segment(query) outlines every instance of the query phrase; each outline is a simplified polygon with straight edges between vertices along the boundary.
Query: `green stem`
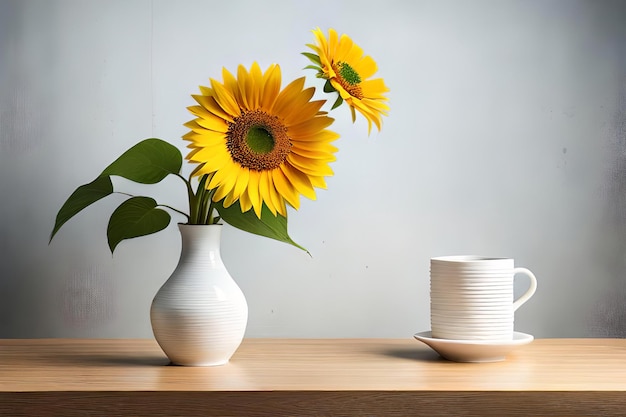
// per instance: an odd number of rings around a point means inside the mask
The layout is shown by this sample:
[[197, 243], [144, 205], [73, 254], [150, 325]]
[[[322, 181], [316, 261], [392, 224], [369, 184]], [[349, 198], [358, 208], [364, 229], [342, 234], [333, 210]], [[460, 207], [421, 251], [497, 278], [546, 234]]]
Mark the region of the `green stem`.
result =
[[190, 209], [192, 214], [190, 224], [200, 224], [201, 215], [202, 193], [202, 189], [199, 185], [195, 193], [192, 189], [190, 192], [191, 193], [190, 202]]
[[190, 216], [185, 213], [184, 212], [177, 209], [168, 205], [161, 204], [157, 204], [157, 206], [162, 207], [168, 208], [169, 209], [180, 214], [181, 214], [186, 217], [188, 222], [189, 222], [190, 218]]
[[204, 224], [205, 224], [209, 225], [214, 223], [213, 212], [213, 202], [212, 198], [215, 191], [216, 190], [211, 190], [206, 193], [206, 199], [204, 203], [204, 207], [205, 211], [203, 214], [205, 220]]
[[203, 189], [201, 196], [199, 215], [198, 224], [206, 224], [208, 212], [207, 195], [208, 194], [206, 189]]
[[215, 190], [206, 190], [206, 184], [212, 176], [207, 174], [202, 176], [199, 181], [196, 192], [194, 194], [192, 189], [189, 193], [191, 217], [189, 222], [192, 224], [213, 224], [213, 206], [212, 197], [215, 191]]
[[203, 175], [200, 180], [197, 189], [197, 199], [198, 197], [197, 206], [197, 213], [196, 224], [205, 224], [205, 218], [206, 214], [205, 213], [206, 197], [207, 191], [205, 186], [207, 179], [207, 175]]
[[196, 206], [196, 197], [193, 190], [191, 186], [190, 180], [188, 180], [178, 173], [174, 174], [181, 179], [185, 183], [187, 191], [188, 196], [189, 208], [189, 215], [184, 214], [187, 218], [189, 224], [194, 224], [194, 218], [197, 216], [194, 210]]
[[[163, 204], [158, 204], [157, 202], [157, 207], [162, 207], [167, 208], [186, 217], [188, 222], [190, 220], [190, 216], [186, 214], [186, 213], [171, 206]], [[129, 193], [117, 191], [112, 192], [116, 194], [124, 195], [133, 198], [131, 197], [136, 197], [138, 196]]]

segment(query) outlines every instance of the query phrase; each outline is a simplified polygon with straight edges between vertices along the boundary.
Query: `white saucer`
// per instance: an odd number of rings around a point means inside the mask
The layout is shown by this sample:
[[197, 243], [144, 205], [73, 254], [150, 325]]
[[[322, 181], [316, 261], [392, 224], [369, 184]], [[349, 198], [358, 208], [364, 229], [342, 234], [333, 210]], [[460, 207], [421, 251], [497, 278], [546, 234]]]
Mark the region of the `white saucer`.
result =
[[431, 337], [431, 331], [426, 331], [413, 335], [416, 339], [426, 344], [446, 359], [458, 362], [496, 362], [505, 360], [506, 355], [516, 347], [530, 343], [534, 340], [533, 336], [525, 333], [515, 332], [512, 340], [455, 340], [435, 338]]

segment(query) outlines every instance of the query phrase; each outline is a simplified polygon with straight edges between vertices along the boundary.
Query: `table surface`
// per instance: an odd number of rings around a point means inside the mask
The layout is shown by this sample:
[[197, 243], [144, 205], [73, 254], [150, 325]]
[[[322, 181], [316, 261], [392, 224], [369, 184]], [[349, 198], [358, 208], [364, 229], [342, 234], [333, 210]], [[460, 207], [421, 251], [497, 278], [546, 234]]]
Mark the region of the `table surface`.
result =
[[626, 339], [538, 339], [513, 351], [504, 362], [475, 364], [450, 362], [441, 358], [423, 343], [410, 339], [246, 339], [228, 364], [215, 367], [172, 367], [154, 340], [101, 339], [0, 339], [0, 393], [71, 391], [209, 391], [411, 391], [415, 392], [454, 391], [476, 392], [481, 391], [596, 391], [613, 392], [626, 391]]

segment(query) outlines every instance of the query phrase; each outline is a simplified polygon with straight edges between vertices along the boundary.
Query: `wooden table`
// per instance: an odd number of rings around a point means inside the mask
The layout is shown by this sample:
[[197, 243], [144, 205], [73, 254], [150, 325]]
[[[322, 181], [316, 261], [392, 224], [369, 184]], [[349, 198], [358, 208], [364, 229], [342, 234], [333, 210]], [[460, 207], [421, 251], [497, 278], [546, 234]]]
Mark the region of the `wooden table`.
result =
[[412, 339], [246, 339], [229, 364], [219, 367], [199, 368], [170, 366], [154, 340], [36, 339], [32, 340], [0, 340], [0, 416], [177, 416], [377, 416], [463, 416], [474, 415], [527, 416], [535, 414], [551, 416], [626, 416], [626, 339], [539, 339], [514, 351], [503, 363], [465, 364], [446, 361], [420, 342]]

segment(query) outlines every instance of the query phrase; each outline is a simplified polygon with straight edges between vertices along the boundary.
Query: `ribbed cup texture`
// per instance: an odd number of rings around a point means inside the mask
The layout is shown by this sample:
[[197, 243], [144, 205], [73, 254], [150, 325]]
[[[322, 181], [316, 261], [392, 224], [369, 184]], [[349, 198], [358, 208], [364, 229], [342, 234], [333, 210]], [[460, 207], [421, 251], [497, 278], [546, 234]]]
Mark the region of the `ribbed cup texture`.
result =
[[[514, 312], [533, 295], [536, 289], [536, 277], [527, 268], [514, 268], [514, 259], [502, 258], [486, 258], [474, 256], [451, 256], [431, 259], [430, 281], [431, 321], [432, 337], [437, 338], [463, 340], [512, 340], [514, 333]], [[524, 295], [514, 301], [514, 278], [517, 273], [527, 275], [531, 285]]]
[[512, 340], [514, 329], [513, 291], [514, 271], [513, 259], [494, 259], [466, 256], [436, 258], [431, 260], [431, 327], [433, 337], [447, 339], [480, 340]]
[[182, 236], [182, 249], [179, 263], [170, 277], [156, 294], [152, 304], [150, 317], [155, 338], [169, 359], [175, 364], [191, 366], [213, 366], [227, 363], [241, 343], [246, 329], [248, 314], [247, 302], [244, 295], [223, 264], [220, 253], [221, 225], [187, 225], [179, 224], [179, 228]]

